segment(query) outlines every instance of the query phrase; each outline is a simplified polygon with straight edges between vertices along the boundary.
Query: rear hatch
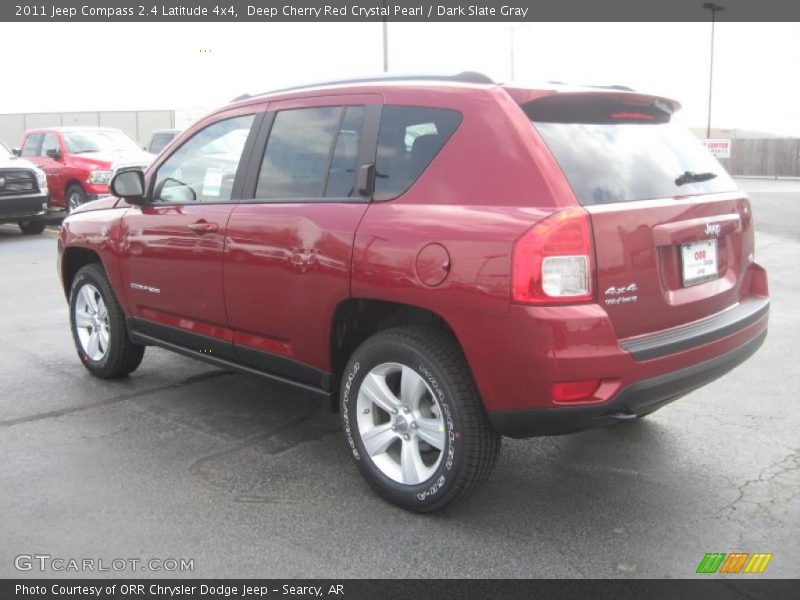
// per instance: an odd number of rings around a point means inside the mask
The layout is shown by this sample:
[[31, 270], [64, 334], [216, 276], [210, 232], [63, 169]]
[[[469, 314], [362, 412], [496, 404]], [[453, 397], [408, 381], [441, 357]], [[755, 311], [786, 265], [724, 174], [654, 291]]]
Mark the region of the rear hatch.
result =
[[739, 301], [744, 273], [752, 259], [753, 237], [749, 201], [718, 162], [689, 131], [671, 121], [678, 104], [666, 99], [631, 93], [590, 92], [554, 94], [522, 106], [556, 159], [580, 203], [591, 217], [596, 255], [596, 293], [598, 302], [605, 307], [620, 339], [657, 331], [699, 320], [731, 307]]

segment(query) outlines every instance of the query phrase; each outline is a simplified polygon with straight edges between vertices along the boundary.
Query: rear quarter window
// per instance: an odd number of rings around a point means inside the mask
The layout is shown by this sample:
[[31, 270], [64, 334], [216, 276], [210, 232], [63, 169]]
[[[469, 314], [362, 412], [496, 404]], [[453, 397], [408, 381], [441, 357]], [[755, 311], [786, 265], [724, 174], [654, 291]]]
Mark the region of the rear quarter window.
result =
[[672, 111], [658, 100], [639, 96], [631, 99], [594, 95], [583, 97], [549, 97], [522, 107], [553, 154], [582, 206], [731, 191], [736, 191], [736, 185], [720, 164], [686, 128], [672, 122]]
[[458, 111], [447, 109], [387, 105], [382, 109], [375, 168], [376, 174], [374, 199], [379, 200], [388, 200], [401, 195], [414, 183], [437, 155], [460, 124], [462, 117]]

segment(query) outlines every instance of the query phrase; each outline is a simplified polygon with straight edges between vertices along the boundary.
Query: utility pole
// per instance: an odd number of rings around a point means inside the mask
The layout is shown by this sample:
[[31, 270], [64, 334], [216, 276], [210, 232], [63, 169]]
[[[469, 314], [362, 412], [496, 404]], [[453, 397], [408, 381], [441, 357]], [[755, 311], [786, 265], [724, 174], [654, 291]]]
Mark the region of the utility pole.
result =
[[703, 8], [709, 10], [711, 13], [711, 46], [710, 57], [709, 80], [708, 105], [708, 115], [706, 139], [710, 139], [711, 129], [712, 97], [713, 81], [714, 51], [715, 23], [715, 19], [716, 13], [725, 10], [723, 6], [711, 2], [702, 4]]
[[[383, 45], [383, 72], [387, 73], [389, 69], [388, 54], [388, 17], [384, 15], [382, 27], [383, 27], [382, 39]], [[386, 12], [387, 6], [387, 0], [383, 0], [382, 5], [384, 9], [384, 12]]]
[[515, 77], [515, 61], [514, 52], [515, 50], [514, 27], [512, 24], [510, 27], [510, 80], [513, 81]]

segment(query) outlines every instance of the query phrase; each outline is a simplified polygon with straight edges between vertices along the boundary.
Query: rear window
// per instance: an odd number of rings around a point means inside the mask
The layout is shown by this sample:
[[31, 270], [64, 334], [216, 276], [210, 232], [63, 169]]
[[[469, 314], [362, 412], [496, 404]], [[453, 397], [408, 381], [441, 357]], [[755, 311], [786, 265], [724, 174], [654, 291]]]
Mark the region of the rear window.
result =
[[734, 191], [738, 188], [719, 163], [688, 130], [671, 121], [672, 107], [668, 102], [643, 96], [551, 96], [522, 107], [560, 165], [580, 203], [590, 205], [719, 192]]

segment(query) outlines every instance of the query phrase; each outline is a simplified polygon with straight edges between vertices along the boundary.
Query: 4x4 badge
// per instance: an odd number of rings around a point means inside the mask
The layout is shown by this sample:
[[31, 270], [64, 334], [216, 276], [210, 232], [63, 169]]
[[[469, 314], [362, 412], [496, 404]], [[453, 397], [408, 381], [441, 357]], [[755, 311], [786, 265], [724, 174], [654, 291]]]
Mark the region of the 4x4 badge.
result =
[[605, 292], [605, 305], [616, 305], [637, 302], [638, 298], [636, 294], [638, 287], [636, 283], [632, 283], [626, 286], [617, 287], [611, 286]]
[[612, 286], [608, 288], [605, 292], [605, 296], [620, 295], [626, 293], [634, 293], [638, 291], [637, 283], [632, 283], [625, 287], [616, 287]]

